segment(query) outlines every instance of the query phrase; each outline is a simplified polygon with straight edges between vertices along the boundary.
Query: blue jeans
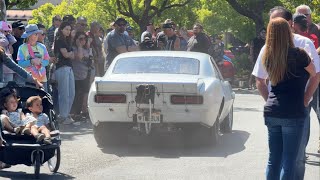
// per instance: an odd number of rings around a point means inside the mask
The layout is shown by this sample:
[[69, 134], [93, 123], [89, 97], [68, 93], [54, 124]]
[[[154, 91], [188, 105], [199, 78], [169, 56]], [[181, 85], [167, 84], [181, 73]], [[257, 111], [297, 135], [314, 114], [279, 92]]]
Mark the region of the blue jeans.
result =
[[65, 66], [64, 66], [57, 69], [56, 69], [55, 73], [55, 77], [57, 82], [58, 90], [59, 95], [58, 96], [60, 117], [64, 119], [68, 117], [70, 113], [72, 105], [74, 100], [75, 94], [75, 84], [74, 75], [71, 67]]
[[305, 155], [306, 147], [308, 143], [310, 134], [310, 117], [311, 105], [309, 105], [308, 110], [308, 116], [306, 117], [303, 129], [302, 137], [301, 142], [299, 148], [297, 160], [296, 165], [296, 171], [295, 180], [302, 180], [304, 179], [305, 169]]
[[266, 180], [292, 180], [295, 175], [296, 161], [301, 140], [304, 122], [305, 118], [289, 119], [281, 118], [265, 117], [265, 123], [268, 129], [269, 156], [268, 162], [266, 170]]

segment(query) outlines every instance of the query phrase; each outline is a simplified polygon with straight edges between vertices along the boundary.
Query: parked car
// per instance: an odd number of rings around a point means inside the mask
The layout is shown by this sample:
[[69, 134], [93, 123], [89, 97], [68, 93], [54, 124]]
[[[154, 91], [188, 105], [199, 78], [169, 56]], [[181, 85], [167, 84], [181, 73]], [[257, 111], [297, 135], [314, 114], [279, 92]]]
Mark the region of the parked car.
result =
[[88, 105], [90, 118], [93, 125], [94, 135], [98, 144], [102, 145], [122, 142], [128, 140], [128, 132], [132, 130], [139, 131], [145, 134], [149, 134], [158, 129], [177, 130], [182, 130], [187, 143], [215, 144], [218, 140], [219, 134], [219, 130], [224, 133], [231, 132], [233, 123], [233, 105], [235, 94], [232, 90], [230, 83], [224, 80], [213, 58], [207, 54], [194, 52], [162, 51], [143, 51], [120, 54], [116, 57], [103, 77], [96, 77], [94, 82], [91, 87], [88, 99]]

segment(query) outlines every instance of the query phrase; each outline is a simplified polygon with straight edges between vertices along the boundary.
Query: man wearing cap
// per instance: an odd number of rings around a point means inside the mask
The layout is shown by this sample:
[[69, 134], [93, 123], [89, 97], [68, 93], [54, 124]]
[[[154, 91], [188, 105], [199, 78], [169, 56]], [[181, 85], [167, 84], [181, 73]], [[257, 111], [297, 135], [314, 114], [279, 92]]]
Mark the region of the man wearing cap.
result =
[[13, 49], [12, 57], [15, 62], [17, 62], [16, 60], [17, 58], [17, 54], [19, 46], [23, 44], [23, 38], [21, 38], [21, 37], [25, 30], [25, 27], [23, 23], [19, 20], [20, 21], [16, 21], [12, 23], [12, 33], [15, 38], [18, 41], [12, 45]]
[[316, 49], [317, 48], [319, 47], [319, 43], [318, 38], [315, 34], [312, 34], [308, 33], [308, 26], [307, 17], [303, 14], [294, 14], [293, 19], [293, 25], [292, 27], [294, 31], [294, 33], [304, 36], [308, 38], [314, 43]]
[[108, 34], [106, 38], [107, 40], [108, 45], [107, 54], [106, 61], [107, 59], [107, 67], [111, 64], [114, 58], [118, 55], [122, 53], [134, 51], [136, 51], [140, 49], [128, 35], [124, 33], [126, 29], [127, 23], [127, 21], [123, 18], [117, 18], [114, 23], [115, 29], [109, 33]]
[[[318, 40], [318, 44], [320, 44], [320, 29], [317, 25], [312, 22], [312, 16], [311, 14], [312, 12], [309, 6], [305, 5], [301, 5], [296, 8], [296, 13], [303, 14], [305, 15], [307, 20], [308, 26], [307, 33], [309, 34], [313, 34], [317, 36]], [[320, 54], [320, 50], [318, 47], [317, 52], [318, 50], [318, 54]]]
[[141, 38], [140, 41], [143, 42], [146, 36], [150, 38], [151, 40], [155, 40], [155, 36], [154, 38], [153, 36], [155, 29], [152, 22], [149, 22], [146, 27], [147, 28], [146, 31], [145, 31], [141, 34]]
[[168, 51], [180, 50], [180, 40], [177, 36], [173, 27], [173, 23], [172, 25], [170, 20], [168, 23], [166, 19], [166, 21], [162, 26], [163, 31], [157, 34], [157, 36], [156, 43], [158, 48], [162, 50], [170, 50]]

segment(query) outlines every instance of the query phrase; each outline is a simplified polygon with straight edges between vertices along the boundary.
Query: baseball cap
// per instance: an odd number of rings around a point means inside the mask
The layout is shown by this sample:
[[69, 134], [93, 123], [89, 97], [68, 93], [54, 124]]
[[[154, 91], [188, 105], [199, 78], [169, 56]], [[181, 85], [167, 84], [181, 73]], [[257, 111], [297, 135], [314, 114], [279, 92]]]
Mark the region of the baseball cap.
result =
[[6, 31], [11, 31], [12, 29], [11, 25], [6, 22], [7, 21], [0, 21], [0, 29]]
[[114, 22], [115, 24], [119, 24], [121, 22], [125, 22], [123, 23], [127, 24], [127, 22], [124, 18], [118, 17]]
[[18, 27], [23, 28], [25, 27], [23, 23], [22, 24], [21, 20], [19, 20], [12, 23], [12, 28], [20, 28]]
[[307, 17], [303, 14], [295, 14], [293, 17], [293, 22], [299, 24], [301, 27], [306, 28], [307, 28]]

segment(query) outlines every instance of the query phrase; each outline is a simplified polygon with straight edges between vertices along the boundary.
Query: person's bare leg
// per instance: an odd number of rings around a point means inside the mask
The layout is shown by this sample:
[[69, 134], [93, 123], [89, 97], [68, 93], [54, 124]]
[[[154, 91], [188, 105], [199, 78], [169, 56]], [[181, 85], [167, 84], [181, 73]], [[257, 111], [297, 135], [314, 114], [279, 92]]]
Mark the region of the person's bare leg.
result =
[[50, 138], [51, 137], [50, 132], [46, 126], [41, 126], [39, 129], [39, 131], [45, 135], [45, 137]]

